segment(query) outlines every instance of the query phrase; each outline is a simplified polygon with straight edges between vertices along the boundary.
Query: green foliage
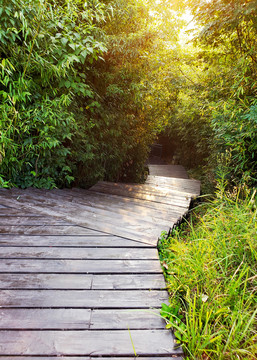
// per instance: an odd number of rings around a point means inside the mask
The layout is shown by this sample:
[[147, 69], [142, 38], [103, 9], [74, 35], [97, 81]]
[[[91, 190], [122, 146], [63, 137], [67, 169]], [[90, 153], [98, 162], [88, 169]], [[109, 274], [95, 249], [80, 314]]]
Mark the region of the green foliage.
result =
[[[152, 142], [162, 121], [151, 116], [148, 110], [148, 101], [145, 94], [145, 84], [149, 78], [149, 70], [152, 66], [151, 59], [148, 55], [153, 49], [157, 41], [157, 32], [152, 30], [146, 20], [149, 10], [144, 1], [130, 0], [132, 1], [112, 1], [113, 13], [111, 18], [107, 20], [103, 27], [105, 32], [108, 50], [103, 56], [104, 62], [94, 63], [87, 75], [97, 94], [96, 100], [99, 105], [92, 110], [88, 104], [88, 115], [93, 126], [86, 131], [87, 136], [85, 142], [94, 148], [92, 160], [83, 166], [84, 171], [92, 174], [92, 179], [98, 174], [108, 180], [123, 181], [143, 181], [145, 174], [144, 166], [149, 150], [149, 146]], [[85, 186], [83, 177], [78, 181], [81, 186]], [[81, 146], [78, 146], [76, 151], [80, 152]], [[83, 154], [78, 157], [82, 158]], [[79, 167], [82, 168], [82, 163]]]
[[1, 159], [1, 171], [4, 178], [18, 186], [25, 187], [32, 186], [49, 188], [67, 185], [74, 180], [69, 160], [71, 153], [71, 141], [77, 141], [74, 137], [77, 127], [76, 120], [69, 108], [78, 95], [88, 99], [93, 97], [93, 91], [86, 81], [84, 68], [98, 58], [99, 54], [105, 51], [105, 45], [96, 38], [96, 21], [101, 22], [105, 16], [103, 4], [94, 2], [95, 8], [79, 0], [71, 2], [67, 1], [62, 2], [19, 0], [1, 1], [0, 5], [1, 17], [0, 35], [1, 39], [0, 54], [0, 109], [2, 116], [0, 124], [1, 141], [0, 145]]
[[1, 171], [5, 184], [9, 181], [14, 185], [24, 187], [30, 186], [45, 187], [66, 186], [72, 183], [82, 186], [87, 186], [102, 178], [113, 180], [142, 180], [144, 176], [144, 164], [152, 141], [160, 124], [145, 111], [145, 100], [141, 93], [143, 87], [142, 79], [147, 78], [149, 63], [146, 55], [153, 47], [153, 38], [157, 39], [157, 31], [151, 31], [148, 22], [150, 5], [140, 0], [122, 1], [118, 0], [110, 1], [91, 0], [86, 2], [79, 0], [72, 1], [30, 0], [0, 0], [1, 23], [0, 32], [0, 104], [2, 117], [0, 125], [1, 139], [0, 147], [1, 157]]
[[229, 149], [229, 161], [227, 165], [227, 178], [235, 184], [247, 182], [248, 183], [253, 183], [257, 181], [257, 107], [254, 100], [251, 106], [244, 104], [237, 106], [234, 102], [228, 103], [226, 107], [221, 111], [218, 111], [213, 118], [213, 127], [215, 131], [215, 137], [219, 146], [219, 150], [224, 153]]
[[173, 328], [175, 329], [174, 334], [176, 338], [177, 343], [181, 343], [181, 341], [187, 341], [187, 337], [186, 326], [183, 321], [184, 315], [180, 313], [180, 308], [178, 305], [173, 307], [173, 306], [162, 303], [162, 308], [160, 312], [160, 315], [165, 319], [167, 323], [166, 328], [168, 329]]
[[[256, 128], [255, 113], [257, 48], [254, 40], [256, 36], [256, 1], [178, 1], [175, 5], [168, 1], [118, 0], [63, 1], [43, 0], [0, 0], [1, 23], [0, 28], [0, 154], [1, 172], [4, 183], [25, 187], [29, 186], [48, 187], [76, 185], [87, 186], [100, 179], [127, 181], [143, 181], [145, 172], [144, 165], [150, 146], [161, 131], [167, 137], [185, 166], [200, 171], [213, 181], [215, 168], [219, 167], [220, 153], [230, 153], [232, 171], [226, 171], [232, 183], [237, 182], [241, 177], [250, 184], [256, 183]], [[196, 22], [195, 38], [190, 46], [180, 42], [178, 34], [186, 22], [173, 9], [190, 8]]]
[[[216, 170], [221, 160], [220, 153], [231, 152], [231, 161], [227, 173], [232, 185], [242, 177], [249, 185], [256, 184], [256, 161], [255, 134], [256, 130], [255, 115], [257, 49], [256, 45], [257, 25], [256, 0], [246, 1], [223, 0], [219, 1], [181, 1], [173, 2], [173, 9], [177, 11], [178, 17], [185, 9], [189, 10], [194, 17], [192, 26], [193, 30], [189, 30], [188, 43], [183, 42], [166, 48], [162, 55], [162, 65], [154, 87], [159, 89], [160, 97], [162, 106], [158, 106], [159, 115], [165, 118], [166, 125], [162, 133], [169, 137], [172, 147], [181, 160], [182, 164], [198, 173], [202, 172], [202, 178], [214, 179]], [[180, 30], [184, 26], [182, 20]]]
[[71, 132], [74, 127], [74, 120], [69, 113], [64, 111], [61, 103], [67, 100], [63, 96], [59, 99], [51, 100], [46, 98], [28, 107], [23, 103], [19, 102], [19, 111], [16, 111], [14, 107], [9, 103], [5, 103], [0, 106], [3, 116], [0, 127], [1, 135], [1, 152], [2, 156], [1, 169], [6, 178], [15, 184], [22, 187], [28, 187], [30, 186], [51, 188], [64, 183], [69, 183], [72, 178], [69, 178], [70, 170], [66, 164], [65, 160], [69, 153], [69, 149], [63, 146], [64, 142], [71, 139]]
[[[257, 247], [255, 242], [257, 226], [256, 218], [257, 212], [257, 201], [255, 193], [247, 196], [245, 200], [241, 200], [241, 193], [234, 189], [233, 193], [226, 192], [221, 181], [216, 199], [195, 211], [194, 218], [194, 223], [185, 224], [182, 229], [174, 231], [172, 237], [162, 240], [160, 247], [161, 260], [165, 271], [171, 298], [170, 309], [177, 309], [176, 313], [184, 316], [182, 320], [185, 324], [183, 331], [183, 344], [189, 359], [254, 359], [256, 355], [256, 282]], [[174, 310], [171, 310], [170, 321], [176, 330], [179, 323], [173, 322]]]

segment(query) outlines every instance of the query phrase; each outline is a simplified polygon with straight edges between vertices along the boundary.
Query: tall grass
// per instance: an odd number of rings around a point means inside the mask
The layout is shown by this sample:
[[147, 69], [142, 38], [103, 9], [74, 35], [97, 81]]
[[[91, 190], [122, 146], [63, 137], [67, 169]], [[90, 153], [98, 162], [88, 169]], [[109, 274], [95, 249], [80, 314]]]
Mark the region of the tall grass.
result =
[[177, 337], [181, 341], [188, 359], [225, 359], [257, 359], [256, 317], [257, 309], [257, 274], [257, 230], [256, 217], [257, 213], [255, 192], [242, 200], [239, 191], [228, 195], [221, 186], [215, 200], [198, 208], [188, 223], [181, 229], [175, 230], [170, 238], [162, 240], [160, 244], [160, 256], [164, 269], [171, 298], [169, 310], [165, 307], [162, 314], [167, 318], [174, 329]]

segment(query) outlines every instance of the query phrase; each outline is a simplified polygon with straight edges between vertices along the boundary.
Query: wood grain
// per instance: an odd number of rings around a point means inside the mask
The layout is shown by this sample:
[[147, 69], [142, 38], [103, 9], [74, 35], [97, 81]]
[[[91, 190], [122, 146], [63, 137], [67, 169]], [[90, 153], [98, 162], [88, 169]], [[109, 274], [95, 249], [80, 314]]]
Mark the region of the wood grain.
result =
[[150, 356], [154, 354], [156, 356], [167, 356], [168, 354], [179, 355], [183, 354], [181, 348], [177, 348], [169, 330], [139, 330], [103, 331], [86, 331], [5, 331], [1, 331], [0, 336], [0, 354], [3, 355], [50, 355], [77, 355], [88, 356], [94, 354], [94, 356], [115, 355], [131, 356], [134, 357], [134, 351], [131, 340], [132, 339], [135, 350], [138, 355]]
[[147, 260], [154, 260], [158, 257], [158, 253], [156, 249], [152, 248], [75, 248], [71, 247], [67, 248], [59, 247], [21, 247], [17, 246], [13, 247], [6, 247], [0, 247], [0, 259], [6, 258], [7, 259], [64, 259], [62, 260], [76, 259], [87, 260], [85, 259], [98, 260], [111, 260], [111, 259], [115, 260], [119, 259], [124, 260], [128, 259], [137, 260], [143, 259]]
[[94, 274], [72, 274], [68, 273], [64, 274], [42, 274], [32, 273], [28, 274], [20, 273], [2, 273], [0, 277], [0, 289], [32, 289], [36, 290], [43, 289], [81, 290], [90, 289], [99, 290], [103, 289], [108, 290], [119, 290], [130, 289], [149, 290], [147, 289], [156, 290], [164, 289], [166, 285], [162, 274], [133, 274], [133, 276], [130, 274], [111, 274], [113, 275], [105, 274], [100, 275]]
[[64, 189], [60, 190], [28, 189], [0, 189], [0, 359], [25, 360], [52, 360], [56, 359], [69, 360], [95, 360], [99, 357], [103, 360], [129, 360], [134, 359], [155, 360], [163, 360], [174, 357], [178, 360], [182, 360], [182, 349], [175, 344], [172, 332], [165, 329], [165, 322], [160, 316], [161, 303], [170, 303], [157, 251], [157, 242], [163, 230], [167, 231], [187, 213], [190, 201], [200, 194], [200, 182], [188, 179], [185, 169], [180, 166], [150, 166], [150, 175], [145, 184], [123, 184], [100, 182], [90, 189]]
[[128, 273], [132, 274], [139, 273], [160, 273], [162, 272], [159, 261], [157, 258], [154, 260], [96, 260], [92, 259], [88, 260], [66, 260], [60, 259], [56, 260], [32, 259], [2, 259], [0, 262], [0, 273], [73, 273], [107, 273], [105, 274], [114, 273]]
[[113, 291], [105, 290], [24, 290], [2, 290], [0, 296], [1, 307], [20, 308], [26, 307], [35, 308], [53, 308], [51, 307], [60, 308], [66, 307], [79, 308], [131, 308], [146, 308], [159, 307], [162, 302], [168, 302], [168, 296], [166, 291], [150, 290], [136, 290], [138, 291], [118, 290]]

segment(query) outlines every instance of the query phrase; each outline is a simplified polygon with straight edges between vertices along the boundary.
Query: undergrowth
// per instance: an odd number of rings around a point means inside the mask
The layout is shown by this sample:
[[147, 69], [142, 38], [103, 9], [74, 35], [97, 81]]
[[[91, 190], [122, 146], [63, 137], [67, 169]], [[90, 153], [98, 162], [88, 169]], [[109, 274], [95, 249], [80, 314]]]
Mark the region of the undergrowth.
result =
[[167, 319], [167, 327], [173, 327], [178, 343], [182, 343], [187, 359], [220, 360], [233, 359], [257, 359], [256, 319], [257, 285], [257, 255], [256, 192], [242, 197], [240, 191], [227, 194], [221, 185], [215, 199], [198, 207], [194, 212], [190, 220], [179, 229], [174, 230], [168, 239], [162, 238], [159, 245], [159, 253], [166, 277], [170, 298], [170, 306], [163, 304], [161, 315]]

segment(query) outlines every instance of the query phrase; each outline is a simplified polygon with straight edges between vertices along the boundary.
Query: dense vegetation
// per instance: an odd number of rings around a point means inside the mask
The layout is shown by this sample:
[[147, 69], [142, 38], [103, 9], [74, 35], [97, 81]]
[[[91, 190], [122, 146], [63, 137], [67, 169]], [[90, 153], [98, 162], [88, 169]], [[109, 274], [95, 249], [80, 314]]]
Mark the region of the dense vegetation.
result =
[[2, 186], [32, 186], [48, 188], [73, 184], [86, 186], [101, 178], [140, 180], [143, 175], [148, 149], [159, 127], [159, 122], [144, 112], [144, 80], [147, 76], [151, 60], [147, 55], [155, 45], [157, 33], [148, 21], [149, 14], [144, 1], [133, 0], [129, 1], [116, 0], [108, 1], [92, 0], [88, 1], [50, 0], [0, 0], [0, 107], [1, 117], [0, 128], [1, 140], [0, 144], [1, 182]]
[[226, 193], [222, 184], [215, 200], [198, 208], [195, 212], [193, 221], [182, 229], [174, 231], [171, 238], [163, 240], [160, 246], [160, 252], [171, 296], [171, 306], [163, 305], [162, 314], [168, 321], [168, 327], [173, 327], [178, 340], [182, 341], [188, 359], [225, 359], [256, 359], [257, 351], [256, 340], [257, 298], [256, 294], [257, 278], [257, 253], [256, 238], [257, 224], [256, 220], [257, 212], [255, 193], [249, 193], [244, 200], [240, 199], [240, 193]]
[[[104, 0], [76, 1], [62, 0], [0, 0], [0, 99], [1, 117], [0, 128], [1, 138], [0, 143], [1, 181], [2, 187], [7, 185], [44, 187], [65, 186], [71, 184], [86, 186], [99, 179], [139, 181], [143, 179], [145, 162], [149, 149], [157, 134], [161, 132], [171, 144], [170, 149], [180, 156], [183, 164], [204, 176], [204, 182], [214, 185], [217, 168], [223, 163], [230, 170], [227, 176], [230, 182], [236, 184], [240, 181], [252, 184], [256, 182], [257, 112], [256, 96], [257, 52], [256, 44], [257, 26], [257, 8], [255, 0], [183, 1]], [[182, 42], [178, 35], [186, 22], [179, 16], [189, 8], [194, 17], [190, 43]]]

